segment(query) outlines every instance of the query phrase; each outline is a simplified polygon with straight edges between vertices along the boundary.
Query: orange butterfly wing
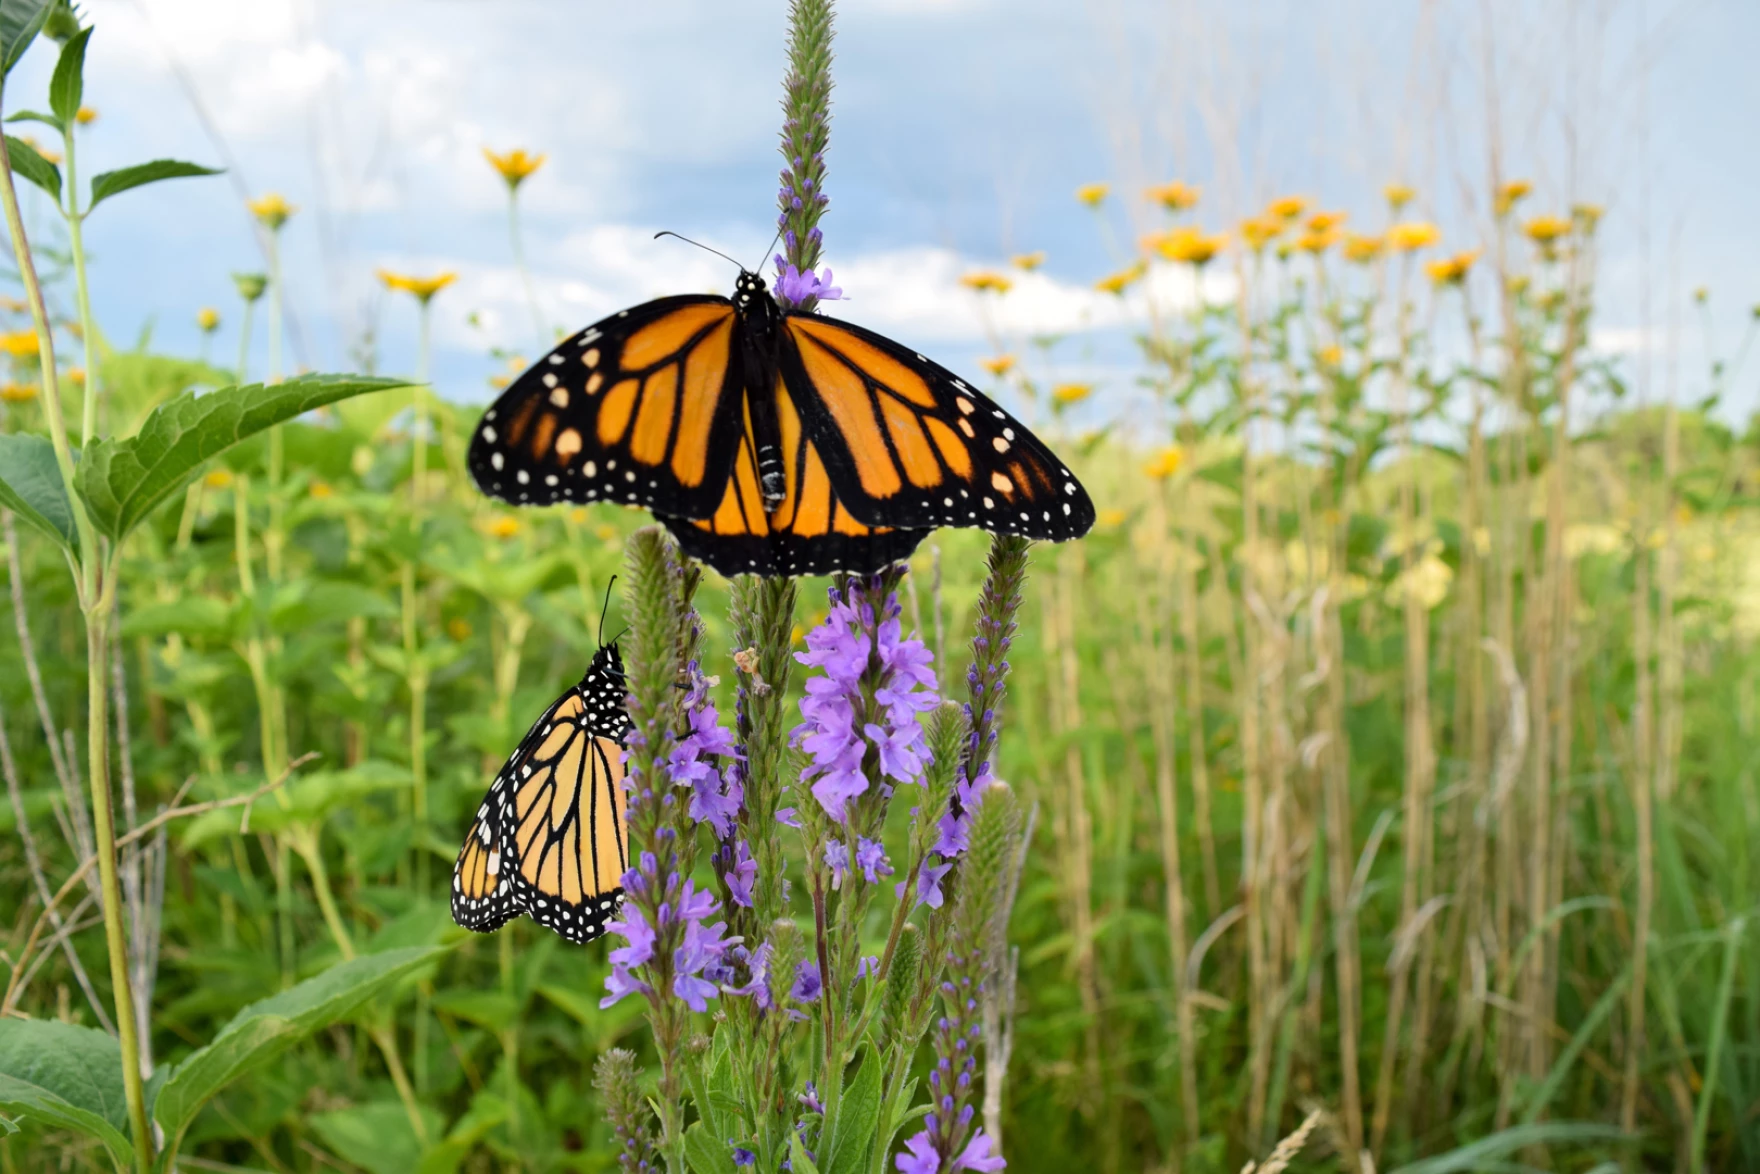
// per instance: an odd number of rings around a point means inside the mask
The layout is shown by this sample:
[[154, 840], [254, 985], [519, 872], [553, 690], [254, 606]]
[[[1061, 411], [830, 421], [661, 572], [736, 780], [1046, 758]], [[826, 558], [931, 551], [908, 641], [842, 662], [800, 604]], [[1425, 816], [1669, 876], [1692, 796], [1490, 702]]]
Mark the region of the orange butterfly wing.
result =
[[948, 370], [889, 339], [853, 324], [809, 314], [786, 314], [781, 371], [808, 439], [821, 459], [838, 499], [853, 517], [870, 525], [902, 528], [971, 527], [1055, 542], [1080, 537], [1092, 527], [1096, 514], [1090, 497], [1065, 465], [1020, 422]]
[[649, 507], [658, 513], [706, 517], [720, 501], [737, 444], [743, 388], [739, 386], [737, 322], [732, 302], [720, 297], [687, 295], [660, 299], [623, 311], [571, 336], [515, 380], [480, 419], [467, 455], [467, 464], [483, 492], [520, 505], [605, 501]]
[[759, 487], [755, 442], [747, 418], [725, 494], [712, 516], [698, 520], [663, 518], [687, 554], [703, 560], [725, 574], [749, 573], [767, 576], [825, 574], [837, 571], [868, 573], [908, 557], [928, 531], [873, 525], [859, 520], [838, 496], [815, 439], [807, 435], [794, 401], [780, 380], [774, 389], [786, 486], [783, 498], [772, 510], [765, 511]]

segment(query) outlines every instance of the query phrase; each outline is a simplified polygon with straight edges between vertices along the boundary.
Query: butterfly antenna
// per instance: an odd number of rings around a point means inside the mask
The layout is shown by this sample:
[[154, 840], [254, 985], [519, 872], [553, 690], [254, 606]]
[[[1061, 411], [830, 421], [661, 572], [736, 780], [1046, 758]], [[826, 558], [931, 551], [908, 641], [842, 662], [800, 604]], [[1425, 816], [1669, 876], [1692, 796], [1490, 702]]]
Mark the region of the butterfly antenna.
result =
[[608, 582], [603, 604], [600, 622], [598, 627], [599, 647], [606, 647], [603, 638], [603, 634], [605, 619], [608, 612], [611, 590], [615, 583], [617, 576], [613, 575]]
[[720, 251], [670, 230], [663, 230], [656, 233], [654, 239], [666, 236], [670, 236], [721, 257], [741, 268], [742, 272], [746, 271], [743, 265], [735, 259]]
[[771, 255], [771, 251], [779, 240], [782, 238], [783, 230], [779, 227], [777, 232], [770, 243], [764, 251], [764, 255], [759, 264], [759, 268], [751, 271], [754, 272], [761, 272], [763, 264], [768, 260]]

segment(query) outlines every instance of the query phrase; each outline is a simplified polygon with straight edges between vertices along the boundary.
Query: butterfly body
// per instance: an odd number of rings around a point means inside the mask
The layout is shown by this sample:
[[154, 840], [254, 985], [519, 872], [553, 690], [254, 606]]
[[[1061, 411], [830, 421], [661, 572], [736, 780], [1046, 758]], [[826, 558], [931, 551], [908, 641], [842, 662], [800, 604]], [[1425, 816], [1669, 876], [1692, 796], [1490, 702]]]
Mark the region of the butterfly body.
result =
[[861, 326], [779, 305], [759, 275], [742, 271], [731, 299], [699, 294], [663, 298], [620, 312], [568, 338], [519, 378], [483, 415], [467, 458], [480, 489], [517, 504], [606, 501], [649, 508], [668, 525], [685, 550], [726, 574], [798, 575], [836, 571], [871, 572], [906, 557], [935, 526], [968, 526], [1050, 540], [1080, 537], [1094, 522], [1094, 506], [1067, 467], [1019, 422], [952, 372]]
[[631, 727], [625, 708], [622, 664], [615, 643], [599, 649], [582, 680], [563, 694], [536, 721], [496, 777], [477, 813], [454, 866], [450, 905], [455, 921], [466, 929], [488, 933], [523, 913], [575, 943], [589, 942], [601, 936], [622, 902], [621, 878], [629, 865], [621, 743]]

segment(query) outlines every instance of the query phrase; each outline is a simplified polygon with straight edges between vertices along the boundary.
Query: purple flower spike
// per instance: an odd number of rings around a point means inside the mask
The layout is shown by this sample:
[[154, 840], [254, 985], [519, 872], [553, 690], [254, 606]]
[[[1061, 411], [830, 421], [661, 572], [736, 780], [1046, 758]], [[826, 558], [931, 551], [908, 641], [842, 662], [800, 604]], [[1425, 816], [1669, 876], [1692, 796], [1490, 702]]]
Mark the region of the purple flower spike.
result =
[[[833, 590], [827, 620], [807, 635], [808, 650], [795, 656], [800, 663], [823, 670], [824, 675], [809, 678], [801, 708], [803, 723], [793, 731], [792, 742], [813, 757], [802, 776], [831, 820], [847, 822], [849, 802], [867, 792], [870, 781], [861, 766], [871, 744], [877, 751], [882, 775], [897, 782], [919, 782], [929, 753], [919, 716], [937, 705], [930, 654], [921, 641], [902, 639], [896, 596], [884, 600], [879, 615], [859, 584], [842, 597]], [[877, 705], [884, 721], [862, 720], [858, 729], [857, 714], [870, 714]]]
[[[801, 271], [777, 255], [778, 274], [775, 291], [778, 300], [790, 306], [799, 305], [810, 299], [829, 301], [842, 299], [842, 290], [832, 284], [833, 272], [827, 267], [822, 278], [812, 270]], [[800, 209], [802, 205], [800, 198], [791, 196], [790, 203], [793, 208]]]

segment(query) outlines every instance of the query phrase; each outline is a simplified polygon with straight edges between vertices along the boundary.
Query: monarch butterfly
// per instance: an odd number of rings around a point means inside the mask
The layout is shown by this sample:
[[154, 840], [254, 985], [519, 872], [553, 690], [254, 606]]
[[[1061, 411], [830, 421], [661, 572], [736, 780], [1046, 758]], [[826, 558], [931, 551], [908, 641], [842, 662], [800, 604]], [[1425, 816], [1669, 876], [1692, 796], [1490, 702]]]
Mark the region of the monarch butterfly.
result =
[[932, 527], [962, 526], [1060, 541], [1085, 535], [1096, 517], [1092, 501], [1069, 469], [1017, 420], [954, 374], [906, 347], [859, 326], [779, 305], [760, 275], [742, 268], [732, 299], [709, 295], [669, 296], [628, 309], [574, 334], [520, 376], [484, 414], [469, 446], [468, 465], [483, 492], [519, 504], [607, 501], [647, 507], [669, 527], [685, 551], [725, 574], [798, 575], [845, 571], [869, 573], [907, 557]]
[[576, 944], [601, 937], [624, 897], [619, 882], [628, 865], [622, 743], [631, 726], [624, 704], [624, 671], [615, 641], [597, 650], [583, 679], [557, 699], [529, 730], [493, 782], [464, 841], [453, 872], [451, 912], [458, 925], [476, 932], [491, 933], [522, 912]]

